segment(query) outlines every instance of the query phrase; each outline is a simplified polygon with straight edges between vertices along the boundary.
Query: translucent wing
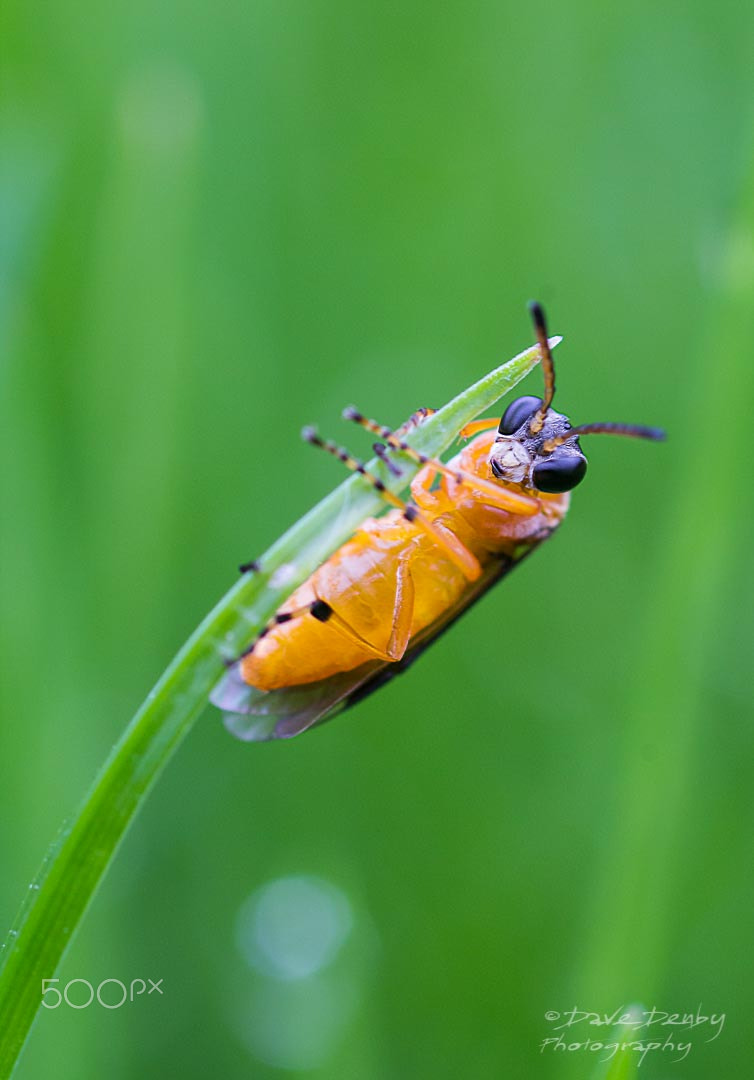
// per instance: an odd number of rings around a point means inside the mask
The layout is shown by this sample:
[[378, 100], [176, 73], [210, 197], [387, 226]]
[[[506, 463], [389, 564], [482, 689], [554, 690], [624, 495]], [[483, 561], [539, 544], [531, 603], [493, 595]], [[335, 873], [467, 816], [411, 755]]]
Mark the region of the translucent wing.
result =
[[538, 545], [534, 545], [517, 557], [502, 557], [491, 562], [478, 580], [470, 585], [457, 602], [412, 640], [403, 658], [399, 662], [371, 661], [354, 670], [337, 674], [321, 681], [267, 692], [258, 690], [245, 683], [241, 677], [238, 663], [233, 665], [212, 693], [209, 700], [226, 713], [225, 724], [230, 733], [245, 741], [262, 741], [281, 738], [290, 738], [326, 720], [363, 699], [409, 667], [427, 647], [490, 588]]
[[230, 733], [245, 741], [261, 741], [292, 737], [332, 716], [343, 708], [348, 698], [380, 669], [390, 665], [377, 659], [351, 671], [339, 673], [321, 681], [269, 691], [261, 691], [245, 683], [241, 677], [239, 662], [232, 666], [210, 696], [211, 702], [225, 712], [224, 723]]

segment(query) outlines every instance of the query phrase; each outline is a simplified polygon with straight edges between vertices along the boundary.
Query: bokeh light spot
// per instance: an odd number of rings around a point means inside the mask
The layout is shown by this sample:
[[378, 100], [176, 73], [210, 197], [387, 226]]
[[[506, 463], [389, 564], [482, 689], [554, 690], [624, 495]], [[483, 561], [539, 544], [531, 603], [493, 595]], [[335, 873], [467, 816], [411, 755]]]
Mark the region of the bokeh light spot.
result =
[[239, 913], [237, 928], [238, 947], [249, 964], [261, 973], [283, 980], [305, 979], [326, 967], [332, 962], [352, 929], [353, 919], [351, 905], [343, 892], [329, 882], [310, 876], [290, 876], [273, 880], [256, 891], [244, 902]]

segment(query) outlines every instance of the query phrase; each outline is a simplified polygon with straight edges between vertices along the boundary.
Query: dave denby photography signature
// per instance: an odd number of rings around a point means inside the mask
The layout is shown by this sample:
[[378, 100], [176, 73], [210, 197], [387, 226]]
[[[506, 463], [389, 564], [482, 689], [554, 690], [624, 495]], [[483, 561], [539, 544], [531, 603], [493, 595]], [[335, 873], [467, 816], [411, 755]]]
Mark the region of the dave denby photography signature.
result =
[[[593, 1053], [603, 1061], [609, 1060], [620, 1051], [636, 1053], [640, 1066], [649, 1054], [659, 1053], [669, 1061], [676, 1062], [684, 1060], [694, 1046], [689, 1033], [700, 1027], [706, 1036], [699, 1041], [707, 1043], [715, 1041], [722, 1032], [727, 1014], [704, 1011], [701, 1004], [692, 1012], [668, 1012], [653, 1006], [648, 1009], [637, 1006], [620, 1006], [611, 1013], [600, 1013], [575, 1007], [563, 1011], [547, 1010], [544, 1015], [552, 1033], [546, 1036], [541, 1043], [540, 1052], [581, 1052]], [[600, 1033], [590, 1029], [607, 1029]]]

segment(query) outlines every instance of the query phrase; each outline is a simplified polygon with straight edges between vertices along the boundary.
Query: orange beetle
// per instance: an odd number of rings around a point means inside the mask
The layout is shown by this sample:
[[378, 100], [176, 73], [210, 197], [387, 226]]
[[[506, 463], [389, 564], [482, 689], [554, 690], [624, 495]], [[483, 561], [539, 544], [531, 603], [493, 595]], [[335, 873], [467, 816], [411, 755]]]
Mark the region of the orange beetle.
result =
[[302, 436], [366, 477], [393, 508], [379, 518], [371, 518], [293, 593], [227, 674], [212, 695], [212, 702], [228, 713], [226, 723], [234, 735], [247, 740], [291, 737], [353, 704], [403, 670], [467, 608], [556, 529], [568, 510], [571, 489], [583, 479], [588, 465], [579, 445], [579, 435], [609, 433], [652, 439], [665, 438], [660, 429], [618, 424], [571, 425], [567, 418], [550, 408], [556, 386], [543, 309], [535, 302], [530, 306], [541, 352], [545, 383], [544, 399], [525, 395], [513, 401], [501, 419], [476, 420], [458, 434], [472, 440], [447, 463], [416, 453], [402, 438], [431, 412], [423, 408], [394, 433], [350, 408], [343, 415], [382, 438], [374, 448], [394, 473], [400, 473], [389, 452], [406, 454], [423, 466], [410, 485], [411, 501], [405, 502], [390, 493], [379, 478], [367, 472], [363, 464], [307, 427]]

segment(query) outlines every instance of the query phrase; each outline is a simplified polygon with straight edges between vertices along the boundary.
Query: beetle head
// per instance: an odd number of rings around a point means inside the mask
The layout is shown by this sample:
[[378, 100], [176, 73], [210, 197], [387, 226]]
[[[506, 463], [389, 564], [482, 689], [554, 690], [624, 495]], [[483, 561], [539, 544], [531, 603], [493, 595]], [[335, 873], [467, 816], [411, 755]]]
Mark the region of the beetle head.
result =
[[605, 433], [660, 440], [665, 438], [664, 432], [659, 429], [633, 425], [603, 423], [584, 425], [574, 428], [566, 416], [554, 411], [551, 406], [555, 390], [555, 374], [543, 310], [539, 304], [532, 302], [530, 308], [541, 352], [545, 386], [544, 398], [529, 395], [517, 398], [508, 407], [502, 418], [488, 461], [493, 475], [503, 482], [519, 484], [524, 488], [549, 493], [565, 493], [578, 485], [586, 474], [587, 462], [579, 443], [579, 434]]
[[576, 435], [548, 453], [544, 444], [572, 430], [568, 418], [550, 408], [546, 412], [542, 428], [532, 434], [530, 429], [532, 420], [544, 404], [541, 398], [526, 395], [513, 401], [502, 418], [489, 460], [493, 475], [504, 481], [520, 484], [526, 488], [552, 493], [562, 493], [570, 490], [583, 480], [588, 466]]

